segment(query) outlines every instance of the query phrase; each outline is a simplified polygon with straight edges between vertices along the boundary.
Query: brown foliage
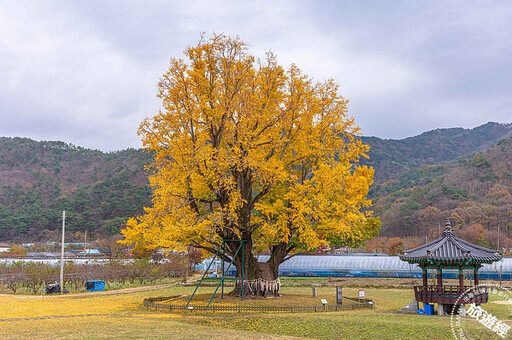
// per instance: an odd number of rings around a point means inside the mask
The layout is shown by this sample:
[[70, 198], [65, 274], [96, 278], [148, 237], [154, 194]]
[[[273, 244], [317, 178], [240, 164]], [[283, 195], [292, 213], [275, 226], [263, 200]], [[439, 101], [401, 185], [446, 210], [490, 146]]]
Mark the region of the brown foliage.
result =
[[404, 243], [402, 239], [397, 237], [395, 238], [393, 238], [389, 239], [388, 244], [388, 254], [391, 255], [398, 255], [402, 253], [404, 249]]
[[369, 252], [380, 253], [385, 253], [391, 255], [399, 255], [405, 250], [414, 248], [422, 244], [421, 240], [415, 237], [400, 238], [398, 237], [393, 238], [383, 237], [375, 237], [375, 238], [365, 241], [365, 251]]

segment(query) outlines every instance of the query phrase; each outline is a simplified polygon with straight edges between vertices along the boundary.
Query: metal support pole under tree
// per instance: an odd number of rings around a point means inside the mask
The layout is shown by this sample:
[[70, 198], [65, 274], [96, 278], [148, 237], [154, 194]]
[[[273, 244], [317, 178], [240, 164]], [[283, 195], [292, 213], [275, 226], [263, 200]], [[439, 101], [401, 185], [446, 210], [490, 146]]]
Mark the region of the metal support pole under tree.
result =
[[224, 271], [224, 267], [225, 249], [225, 243], [224, 240], [222, 244], [221, 248], [222, 246], [221, 270], [222, 274], [221, 272], [222, 277], [221, 281], [222, 287], [221, 293], [221, 297], [223, 300], [224, 292], [224, 281], [223, 279], [225, 274]]
[[60, 293], [64, 292], [63, 291], [63, 277], [64, 257], [64, 252], [65, 232], [65, 211], [63, 211], [62, 220], [62, 234], [61, 253], [61, 257], [60, 276]]
[[243, 301], [244, 287], [244, 280], [245, 262], [245, 241], [243, 240], [241, 240], [242, 244], [242, 276], [241, 295], [241, 301]]

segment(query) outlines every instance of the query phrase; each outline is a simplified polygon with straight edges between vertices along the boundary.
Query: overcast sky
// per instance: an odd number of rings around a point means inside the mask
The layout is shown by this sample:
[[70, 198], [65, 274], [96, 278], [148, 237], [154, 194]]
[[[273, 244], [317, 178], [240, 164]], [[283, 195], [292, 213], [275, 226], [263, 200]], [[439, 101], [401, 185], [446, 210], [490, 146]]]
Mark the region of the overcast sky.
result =
[[318, 1], [35, 1], [4, 0], [0, 4], [0, 136], [32, 138], [38, 140], [60, 140], [84, 147], [109, 151], [142, 146], [136, 132], [140, 121], [158, 111], [160, 104], [155, 96], [157, 80], [168, 69], [170, 57], [181, 57], [185, 48], [196, 43], [201, 32], [237, 35], [249, 43], [253, 54], [263, 57], [265, 51], [272, 50], [282, 65], [296, 64], [316, 80], [332, 78], [341, 85], [341, 93], [350, 100], [349, 110], [365, 135], [399, 139], [442, 127], [474, 127], [490, 121], [512, 123], [512, 1]]

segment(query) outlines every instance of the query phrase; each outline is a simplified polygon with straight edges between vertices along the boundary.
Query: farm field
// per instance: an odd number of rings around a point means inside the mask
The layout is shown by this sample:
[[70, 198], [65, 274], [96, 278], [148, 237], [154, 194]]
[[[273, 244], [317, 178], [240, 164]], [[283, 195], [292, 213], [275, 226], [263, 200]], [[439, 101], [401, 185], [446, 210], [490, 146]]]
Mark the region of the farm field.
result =
[[[171, 313], [149, 309], [142, 306], [143, 299], [149, 297], [179, 295], [189, 295], [193, 292], [194, 286], [175, 286], [144, 291], [133, 291], [126, 293], [121, 289], [119, 294], [95, 294], [91, 293], [71, 296], [53, 296], [25, 298], [21, 296], [0, 296], [0, 339], [65, 339], [74, 338], [97, 339], [165, 339], [298, 339], [409, 339], [451, 338], [450, 317], [445, 317], [400, 314], [395, 312], [414, 298], [412, 289], [367, 287], [366, 296], [375, 302], [375, 309], [335, 312], [307, 313], [205, 313], [196, 312]], [[313, 304], [324, 298], [330, 303], [335, 302], [335, 288], [327, 286], [317, 286], [318, 296], [315, 300], [311, 296], [311, 286], [295, 285], [299, 281], [304, 283], [309, 280], [291, 280], [280, 291], [282, 298], [261, 300], [245, 300], [243, 304]], [[503, 320], [508, 320], [507, 308], [490, 302], [486, 308]], [[192, 302], [199, 304], [204, 303], [213, 291], [213, 287], [201, 287]], [[357, 287], [345, 287], [343, 291], [344, 296], [357, 297]], [[228, 298], [222, 301], [215, 299], [213, 303], [222, 304], [241, 303], [238, 299]], [[348, 286], [350, 282], [346, 281], [342, 283]], [[397, 287], [401, 281], [396, 280]], [[392, 283], [389, 278], [386, 283]]]

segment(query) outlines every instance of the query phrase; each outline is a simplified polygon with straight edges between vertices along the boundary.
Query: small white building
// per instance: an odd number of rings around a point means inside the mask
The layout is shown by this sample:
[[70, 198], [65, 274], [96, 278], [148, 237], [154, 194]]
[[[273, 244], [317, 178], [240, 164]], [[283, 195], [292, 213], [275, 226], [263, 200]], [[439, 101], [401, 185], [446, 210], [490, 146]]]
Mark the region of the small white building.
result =
[[11, 245], [7, 243], [3, 242], [0, 242], [0, 252], [7, 252], [11, 247]]

